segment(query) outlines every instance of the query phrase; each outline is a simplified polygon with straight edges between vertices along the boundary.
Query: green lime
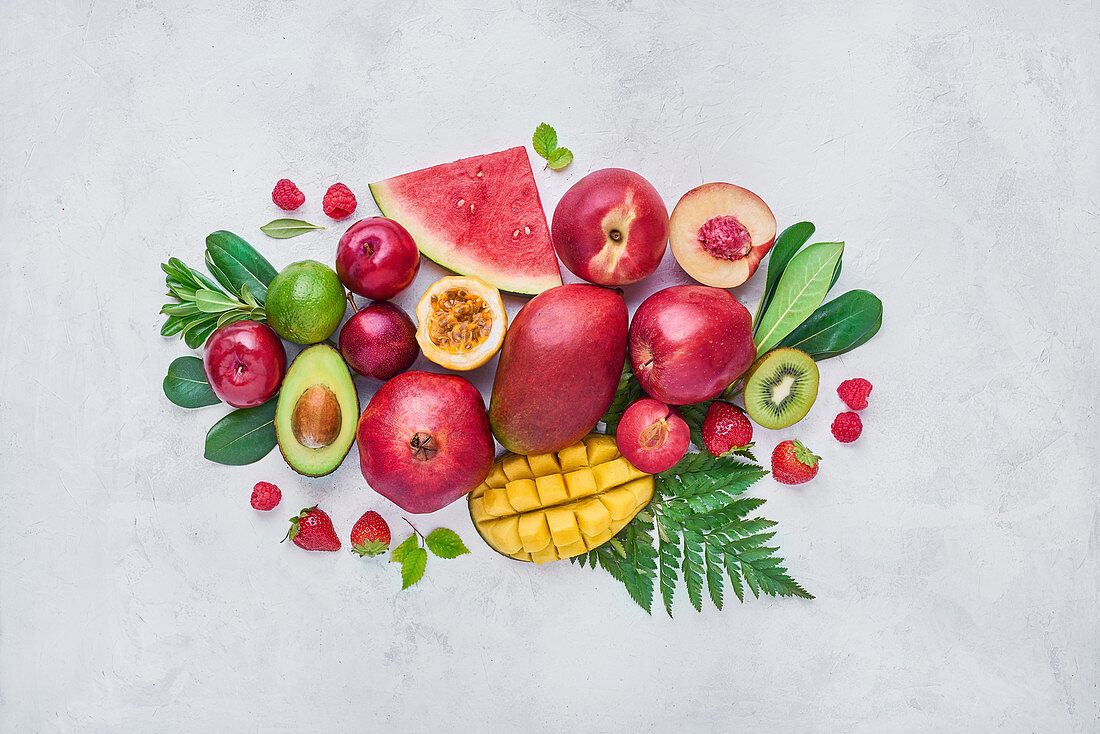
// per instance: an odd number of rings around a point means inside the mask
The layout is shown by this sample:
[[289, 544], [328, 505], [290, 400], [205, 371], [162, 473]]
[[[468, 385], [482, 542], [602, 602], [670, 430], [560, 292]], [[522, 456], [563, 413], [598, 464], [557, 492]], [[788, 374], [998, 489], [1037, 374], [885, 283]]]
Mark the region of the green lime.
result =
[[282, 337], [290, 341], [302, 344], [310, 344], [320, 342], [328, 338], [340, 325], [347, 305], [345, 290], [336, 272], [322, 263], [312, 260], [305, 260], [288, 265], [270, 282], [265, 299], [265, 310], [268, 323]]

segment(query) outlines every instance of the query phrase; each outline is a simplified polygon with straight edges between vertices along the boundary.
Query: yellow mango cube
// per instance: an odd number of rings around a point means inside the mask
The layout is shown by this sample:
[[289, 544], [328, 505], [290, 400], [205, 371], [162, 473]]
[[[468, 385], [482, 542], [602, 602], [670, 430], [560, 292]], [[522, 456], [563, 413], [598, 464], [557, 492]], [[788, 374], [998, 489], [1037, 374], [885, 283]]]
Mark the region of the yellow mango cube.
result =
[[648, 504], [653, 497], [654, 489], [654, 480], [652, 476], [648, 475], [633, 480], [623, 485], [623, 489], [630, 491], [634, 498], [638, 506], [643, 506]]
[[535, 481], [538, 494], [542, 506], [547, 507], [565, 502], [569, 497], [562, 475], [556, 473], [543, 476], [539, 476]]
[[559, 558], [564, 559], [587, 552], [588, 549], [583, 539], [580, 538], [574, 543], [564, 547], [558, 546], [557, 551]]
[[624, 484], [634, 478], [632, 475], [635, 470], [624, 458], [620, 457], [610, 461], [597, 465], [593, 469], [597, 487], [600, 492]]
[[508, 495], [505, 489], [497, 488], [487, 489], [483, 497], [484, 509], [487, 514], [493, 516], [500, 516], [513, 514], [514, 510], [509, 501]]
[[540, 565], [549, 562], [559, 560], [559, 556], [554, 545], [549, 543], [546, 547], [538, 551], [531, 553], [531, 561]]
[[554, 544], [560, 548], [581, 541], [581, 535], [577, 524], [577, 520], [572, 510], [563, 508], [552, 508], [545, 511], [547, 522]]
[[587, 449], [587, 456], [589, 465], [594, 467], [599, 464], [603, 464], [612, 460], [619, 456], [619, 452], [616, 445], [614, 437], [603, 435], [592, 435], [584, 438], [584, 443]]
[[535, 481], [531, 479], [516, 479], [508, 482], [505, 490], [511, 506], [518, 512], [525, 512], [541, 507]]
[[541, 513], [528, 513], [519, 516], [518, 531], [524, 550], [528, 552], [534, 553], [543, 549], [550, 544], [551, 538], [545, 515]]
[[502, 463], [496, 462], [485, 481], [485, 485], [492, 488], [503, 488], [506, 484], [508, 479], [504, 472]]
[[513, 480], [526, 478], [530, 479], [534, 478], [527, 460], [526, 456], [511, 454], [506, 456], [501, 463], [503, 471], [509, 481]]
[[610, 540], [613, 536], [613, 534], [609, 528], [592, 537], [584, 536], [584, 539], [589, 550], [594, 549]]
[[599, 498], [607, 508], [611, 516], [612, 520], [617, 522], [626, 520], [631, 517], [638, 505], [634, 497], [633, 493], [625, 488], [617, 488], [599, 495]]
[[578, 505], [574, 511], [581, 531], [589, 537], [594, 537], [610, 528], [611, 516], [605, 505], [598, 498], [594, 498]]
[[570, 472], [564, 475], [564, 480], [570, 498], [575, 499], [591, 496], [597, 492], [597, 483], [592, 469], [588, 468], [583, 468], [578, 470]]
[[490, 518], [491, 517], [484, 507], [484, 497], [471, 497], [469, 501], [470, 512], [472, 519], [476, 522], [481, 522]]
[[573, 471], [588, 466], [587, 449], [583, 443], [579, 443], [566, 448], [558, 452], [557, 456], [560, 463], [560, 469], [562, 473]]
[[491, 527], [492, 536], [501, 551], [507, 554], [512, 554], [521, 550], [523, 546], [519, 533], [519, 515], [514, 515], [494, 521]]
[[528, 464], [533, 475], [536, 477], [560, 473], [560, 468], [557, 459], [554, 454], [541, 454], [537, 455], [532, 455], [527, 457]]

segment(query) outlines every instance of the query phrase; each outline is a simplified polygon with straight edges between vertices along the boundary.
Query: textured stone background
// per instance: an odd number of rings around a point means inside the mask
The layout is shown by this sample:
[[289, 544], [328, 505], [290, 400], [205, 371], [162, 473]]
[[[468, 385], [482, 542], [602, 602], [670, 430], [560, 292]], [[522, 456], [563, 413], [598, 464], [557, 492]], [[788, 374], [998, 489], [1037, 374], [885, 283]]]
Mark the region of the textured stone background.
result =
[[[0, 501], [0, 727], [5, 731], [674, 731], [678, 730], [1087, 732], [1100, 728], [1100, 519], [1096, 473], [1098, 211], [1098, 11], [1094, 2], [989, 2], [709, 3], [450, 3], [162, 2], [21, 2], [0, 6], [0, 243]], [[290, 175], [310, 196], [301, 216], [321, 223], [320, 193], [338, 179], [360, 194], [360, 215], [374, 213], [366, 183], [416, 167], [524, 143], [541, 120], [553, 123], [577, 160], [564, 174], [536, 171], [547, 211], [584, 172], [613, 164], [641, 171], [671, 204], [704, 180], [731, 180], [760, 192], [783, 224], [812, 218], [821, 237], [849, 243], [841, 288], [872, 288], [886, 302], [886, 326], [869, 346], [822, 365], [823, 393], [811, 417], [787, 432], [757, 431], [762, 454], [782, 438], [799, 436], [825, 457], [819, 479], [802, 489], [757, 485], [793, 573], [819, 598], [812, 602], [765, 599], [697, 614], [681, 599], [675, 620], [642, 614], [610, 577], [560, 563], [542, 569], [506, 562], [479, 542], [460, 503], [419, 522], [459, 529], [474, 554], [432, 565], [420, 586], [399, 594], [397, 568], [340, 554], [308, 554], [278, 543], [291, 512], [320, 500], [344, 534], [365, 507], [377, 506], [399, 531], [400, 512], [365, 488], [353, 455], [336, 474], [311, 482], [295, 476], [275, 454], [254, 466], [229, 469], [202, 461], [202, 437], [221, 409], [186, 412], [165, 401], [159, 383], [183, 343], [158, 337], [162, 260], [172, 254], [200, 262], [205, 233], [223, 227], [245, 233], [279, 266], [308, 256], [331, 261], [341, 226], [286, 242], [266, 239], [255, 228], [279, 214], [267, 198], [274, 180]], [[839, 381], [858, 374], [876, 383], [863, 439], [847, 448], [828, 436]], [[271, 517], [248, 509], [249, 488], [258, 478], [279, 482], [286, 499]], [[629, 291], [632, 306], [655, 287], [687, 279], [669, 256], [657, 275]], [[426, 264], [416, 286], [397, 300], [407, 308], [440, 271]], [[760, 291], [756, 281], [737, 292], [752, 308]], [[474, 375], [487, 388], [492, 366]]]

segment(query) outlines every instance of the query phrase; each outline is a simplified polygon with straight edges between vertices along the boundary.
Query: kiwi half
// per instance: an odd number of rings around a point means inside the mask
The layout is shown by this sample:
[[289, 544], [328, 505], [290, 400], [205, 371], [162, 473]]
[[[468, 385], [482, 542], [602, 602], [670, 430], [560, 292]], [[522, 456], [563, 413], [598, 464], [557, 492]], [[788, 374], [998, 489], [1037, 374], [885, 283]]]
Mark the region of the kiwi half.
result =
[[794, 424], [807, 415], [817, 396], [819, 383], [819, 370], [812, 357], [802, 351], [791, 348], [780, 348], [769, 352], [755, 362], [749, 370], [745, 379], [744, 400], [747, 413], [754, 422], [768, 429], [781, 429]]

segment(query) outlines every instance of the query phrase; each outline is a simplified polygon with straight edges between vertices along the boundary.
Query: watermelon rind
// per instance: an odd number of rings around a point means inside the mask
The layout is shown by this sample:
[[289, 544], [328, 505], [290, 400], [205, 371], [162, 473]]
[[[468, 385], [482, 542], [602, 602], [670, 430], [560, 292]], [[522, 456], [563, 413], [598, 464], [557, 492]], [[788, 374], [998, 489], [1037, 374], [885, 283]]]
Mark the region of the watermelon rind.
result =
[[[446, 269], [462, 274], [479, 277], [501, 290], [522, 295], [536, 295], [548, 289], [563, 284], [552, 248], [548, 249], [554, 263], [555, 272], [536, 275], [502, 272], [483, 259], [476, 257], [476, 252], [441, 237], [427, 226], [421, 215], [392, 192], [389, 183], [393, 178], [368, 185], [372, 195], [383, 215], [398, 222], [410, 233], [422, 254]], [[532, 175], [530, 183], [538, 196]]]

